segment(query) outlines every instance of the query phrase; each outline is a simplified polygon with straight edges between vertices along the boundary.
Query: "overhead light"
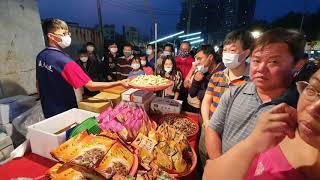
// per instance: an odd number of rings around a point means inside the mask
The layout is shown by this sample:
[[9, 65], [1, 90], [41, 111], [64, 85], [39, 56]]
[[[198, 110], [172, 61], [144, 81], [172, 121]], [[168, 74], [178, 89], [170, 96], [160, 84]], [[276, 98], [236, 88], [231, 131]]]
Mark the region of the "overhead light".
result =
[[194, 44], [199, 43], [204, 41], [204, 39], [198, 39], [200, 40], [191, 41], [190, 44]]
[[170, 35], [167, 36], [159, 39], [155, 41], [150, 42], [149, 44], [153, 44], [157, 42], [161, 42], [162, 41], [176, 36], [184, 33], [184, 31], [183, 31]]
[[178, 38], [182, 38], [192, 36], [201, 34], [201, 32], [195, 32], [197, 33], [193, 33], [179, 36]]
[[219, 50], [219, 48], [216, 44], [214, 47], [214, 51], [217, 53]]
[[184, 41], [190, 41], [194, 40], [199, 39], [202, 37], [200, 36], [196, 37], [183, 40]]
[[250, 33], [252, 34], [252, 35], [255, 39], [260, 37], [262, 33], [259, 31], [254, 31]]

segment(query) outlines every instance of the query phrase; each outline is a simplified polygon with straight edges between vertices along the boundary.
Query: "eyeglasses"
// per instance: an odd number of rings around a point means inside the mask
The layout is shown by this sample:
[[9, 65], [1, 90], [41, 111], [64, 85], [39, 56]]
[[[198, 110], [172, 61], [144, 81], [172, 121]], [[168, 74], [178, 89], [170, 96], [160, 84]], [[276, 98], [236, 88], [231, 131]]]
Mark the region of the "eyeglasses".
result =
[[54, 33], [51, 34], [62, 36], [67, 36], [67, 35], [71, 36], [71, 33], [70, 32], [66, 32], [62, 34]]
[[300, 81], [296, 82], [298, 92], [300, 93], [298, 94], [304, 95], [307, 100], [311, 101], [315, 101], [320, 99], [320, 92], [314, 87], [307, 82], [305, 81]]

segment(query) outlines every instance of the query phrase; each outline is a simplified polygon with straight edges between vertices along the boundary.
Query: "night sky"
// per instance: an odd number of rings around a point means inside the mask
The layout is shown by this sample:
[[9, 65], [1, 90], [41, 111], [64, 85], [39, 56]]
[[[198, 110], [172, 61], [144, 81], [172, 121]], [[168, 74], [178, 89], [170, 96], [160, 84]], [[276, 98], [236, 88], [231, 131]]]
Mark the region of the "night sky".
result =
[[[103, 22], [106, 24], [115, 24], [117, 32], [122, 33], [122, 25], [134, 26], [146, 36], [150, 36], [153, 19], [149, 12], [144, 9], [146, 9], [144, 4], [145, 0], [102, 0], [102, 10]], [[44, 0], [38, 0], [40, 15], [42, 19], [50, 17], [56, 17], [67, 21], [79, 23], [82, 26], [93, 27], [98, 21], [96, 9], [96, 0], [56, 0], [52, 1]], [[159, 37], [176, 32], [176, 25], [179, 20], [179, 15], [181, 11], [181, 0], [149, 0], [151, 8], [155, 10], [155, 16], [159, 23]], [[303, 11], [303, 0], [257, 0], [255, 16], [255, 19], [261, 19], [271, 21], [291, 11], [299, 12]], [[320, 8], [320, 0], [307, 0], [307, 12], [313, 12]]]

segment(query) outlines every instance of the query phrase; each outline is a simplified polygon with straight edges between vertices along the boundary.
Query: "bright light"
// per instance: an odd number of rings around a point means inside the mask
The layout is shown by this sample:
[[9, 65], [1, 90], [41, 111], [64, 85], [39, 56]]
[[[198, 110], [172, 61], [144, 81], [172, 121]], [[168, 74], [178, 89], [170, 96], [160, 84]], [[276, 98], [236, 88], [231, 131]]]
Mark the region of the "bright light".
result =
[[197, 40], [190, 42], [190, 44], [194, 44], [199, 43], [204, 41], [204, 39], [201, 39]]
[[219, 48], [216, 44], [214, 47], [214, 51], [217, 53], [219, 50]]
[[260, 37], [262, 33], [259, 31], [255, 31], [251, 32], [251, 33], [254, 38], [259, 38]]
[[199, 36], [197, 37], [191, 38], [183, 40], [184, 41], [190, 41], [202, 38]]
[[193, 33], [179, 36], [178, 38], [182, 38], [192, 36], [201, 34], [201, 32], [195, 32], [197, 33]]
[[184, 31], [183, 31], [170, 35], [167, 36], [159, 39], [155, 41], [150, 42], [149, 44], [153, 44], [157, 42], [161, 42], [162, 41], [176, 36], [184, 33]]

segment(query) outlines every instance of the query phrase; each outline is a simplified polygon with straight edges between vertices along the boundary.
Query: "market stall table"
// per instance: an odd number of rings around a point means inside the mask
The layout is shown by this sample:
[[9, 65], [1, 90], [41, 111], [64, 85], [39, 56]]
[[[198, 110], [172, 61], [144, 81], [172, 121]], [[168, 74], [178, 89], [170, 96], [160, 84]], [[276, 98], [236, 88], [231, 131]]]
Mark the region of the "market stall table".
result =
[[[0, 179], [3, 180], [12, 180], [10, 179], [21, 177], [37, 179], [48, 179], [43, 175], [45, 175], [48, 169], [57, 163], [51, 160], [32, 153], [26, 153], [23, 158], [18, 158], [8, 162], [5, 164], [0, 166]], [[192, 180], [197, 179], [196, 177], [196, 173], [195, 171], [185, 177], [179, 179], [188, 180]], [[190, 139], [189, 142], [191, 146], [191, 148], [192, 146], [196, 152], [197, 150], [197, 140], [196, 138], [194, 139]], [[184, 113], [190, 118], [198, 122], [198, 114], [190, 113]], [[150, 118], [155, 121], [157, 116], [156, 116], [151, 115]]]
[[48, 179], [44, 177], [44, 176], [49, 168], [53, 166], [53, 165], [57, 163], [51, 160], [32, 153], [28, 153], [23, 156], [23, 157], [15, 159], [6, 163], [6, 164], [0, 166], [0, 179], [3, 180], [10, 180], [14, 178], [23, 177], [27, 178], [40, 179]]

